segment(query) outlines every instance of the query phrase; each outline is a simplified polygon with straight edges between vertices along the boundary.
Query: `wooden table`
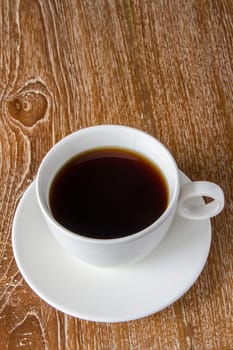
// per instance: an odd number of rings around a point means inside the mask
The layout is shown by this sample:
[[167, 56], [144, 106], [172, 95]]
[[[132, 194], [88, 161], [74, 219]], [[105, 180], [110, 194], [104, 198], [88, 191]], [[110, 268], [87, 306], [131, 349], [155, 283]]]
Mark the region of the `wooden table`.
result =
[[[26, 349], [39, 350], [51, 349], [144, 350], [160, 349], [173, 350], [229, 350], [233, 349], [233, 299], [232, 178], [233, 174], [232, 63], [232, 26], [233, 4], [232, 0], [182, 1], [151, 1], [103, 0], [91, 1], [1, 0], [0, 12], [0, 216], [0, 350]], [[212, 220], [213, 238], [208, 261], [199, 279], [183, 297], [165, 310], [146, 318], [124, 323], [97, 323], [74, 318], [57, 311], [45, 303], [31, 290], [18, 271], [12, 252], [11, 233], [13, 217], [20, 198], [36, 175], [39, 164], [46, 153], [55, 143], [69, 133], [84, 127], [105, 123], [125, 124], [145, 131], [161, 140], [172, 152], [180, 168], [193, 180], [202, 179], [213, 181], [221, 185], [225, 192], [226, 204], [224, 212]]]

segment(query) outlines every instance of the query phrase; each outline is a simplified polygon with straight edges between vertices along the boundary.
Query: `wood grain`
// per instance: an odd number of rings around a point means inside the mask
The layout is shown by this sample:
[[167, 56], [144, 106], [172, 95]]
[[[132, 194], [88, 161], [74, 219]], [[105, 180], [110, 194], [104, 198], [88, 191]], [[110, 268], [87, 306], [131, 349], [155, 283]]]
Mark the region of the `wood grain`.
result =
[[[232, 233], [233, 219], [232, 210], [233, 190], [232, 186], [233, 166], [232, 71], [233, 4], [232, 0], [178, 1], [78, 0], [0, 0], [0, 247], [0, 350], [26, 349], [41, 350], [49, 349], [142, 350], [164, 349], [169, 350], [233, 350], [233, 244]], [[165, 143], [174, 155], [180, 168], [193, 179], [205, 179], [219, 183], [223, 187], [226, 198], [226, 206], [223, 213], [212, 220], [213, 238], [211, 250], [207, 265], [197, 282], [180, 300], [160, 313], [132, 322], [112, 324], [90, 322], [73, 318], [55, 310], [34, 294], [20, 275], [13, 257], [11, 242], [12, 221], [17, 204], [24, 191], [36, 175], [38, 167], [43, 157], [53, 144], [69, 133], [84, 127], [103, 123], [114, 123], [134, 126], [155, 136]]]

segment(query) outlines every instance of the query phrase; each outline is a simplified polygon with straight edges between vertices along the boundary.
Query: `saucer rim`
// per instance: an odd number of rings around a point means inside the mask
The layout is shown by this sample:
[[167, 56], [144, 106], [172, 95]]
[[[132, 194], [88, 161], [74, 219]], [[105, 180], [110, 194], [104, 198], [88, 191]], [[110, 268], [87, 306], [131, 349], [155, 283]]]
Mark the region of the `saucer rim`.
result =
[[[87, 313], [79, 312], [75, 312], [69, 307], [65, 306], [58, 302], [52, 297], [48, 297], [41, 291], [41, 287], [38, 287], [30, 278], [30, 273], [28, 274], [25, 270], [20, 261], [20, 257], [18, 253], [17, 244], [16, 240], [17, 240], [18, 223], [23, 207], [25, 200], [25, 198], [29, 195], [31, 191], [36, 190], [35, 185], [35, 179], [28, 187], [23, 194], [18, 204], [14, 217], [12, 228], [12, 246], [13, 252], [18, 269], [29, 286], [33, 291], [37, 295], [48, 304], [55, 308], [55, 309], [73, 317], [78, 318], [89, 321], [100, 322], [109, 322], [113, 323], [120, 322], [127, 322], [135, 320], [144, 318], [161, 311], [168, 307], [178, 300], [195, 284], [202, 272], [204, 268], [208, 258], [211, 245], [212, 235], [212, 230], [211, 223], [210, 219], [204, 220], [208, 225], [208, 247], [206, 243], [206, 253], [201, 264], [195, 275], [192, 279], [190, 283], [188, 283], [186, 287], [172, 298], [168, 302], [160, 303], [159, 307], [151, 308], [150, 311], [145, 311], [145, 313], [140, 312], [135, 314], [131, 313], [130, 315], [125, 314], [120, 317], [118, 315], [114, 317], [113, 315], [109, 316], [101, 317], [101, 315], [92, 315]], [[179, 170], [179, 175], [180, 173], [182, 183], [189, 182], [191, 181], [183, 172]], [[85, 264], [81, 261], [77, 262], [82, 266], [83, 264], [93, 270], [101, 268]], [[114, 270], [119, 268], [113, 268]], [[41, 216], [43, 220], [45, 219]], [[140, 262], [136, 264], [140, 264]]]

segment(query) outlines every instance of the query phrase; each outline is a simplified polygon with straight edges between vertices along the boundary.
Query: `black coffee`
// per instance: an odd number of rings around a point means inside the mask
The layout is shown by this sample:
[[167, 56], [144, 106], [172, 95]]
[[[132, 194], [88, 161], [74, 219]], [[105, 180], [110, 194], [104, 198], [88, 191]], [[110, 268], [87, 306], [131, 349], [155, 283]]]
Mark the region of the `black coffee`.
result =
[[165, 178], [157, 167], [141, 155], [127, 150], [115, 148], [102, 148], [85, 152], [69, 160], [58, 172], [53, 181], [50, 189], [49, 198], [50, 208], [55, 219], [66, 228], [81, 235], [101, 239], [109, 239], [123, 237], [137, 232], [145, 228], [154, 222], [165, 211], [168, 201], [168, 190]]

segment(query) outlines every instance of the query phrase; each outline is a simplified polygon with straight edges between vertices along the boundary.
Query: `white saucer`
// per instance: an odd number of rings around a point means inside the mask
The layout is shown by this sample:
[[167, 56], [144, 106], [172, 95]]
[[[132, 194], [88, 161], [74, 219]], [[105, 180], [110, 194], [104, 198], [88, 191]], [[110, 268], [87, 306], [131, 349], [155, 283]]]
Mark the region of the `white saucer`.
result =
[[[12, 238], [14, 255], [19, 269], [29, 286], [44, 300], [51, 305], [67, 314], [87, 320], [106, 322], [117, 322], [137, 319], [159, 311], [179, 299], [193, 284], [200, 274], [207, 260], [211, 241], [211, 229], [210, 220], [200, 221], [193, 221], [176, 217], [172, 226], [166, 237], [155, 251], [148, 257], [136, 265], [113, 269], [104, 269], [92, 267], [70, 257], [57, 243], [48, 229], [37, 203], [34, 183], [32, 183], [23, 196], [16, 211], [13, 226]], [[187, 177], [181, 173], [182, 183], [189, 181]]]

